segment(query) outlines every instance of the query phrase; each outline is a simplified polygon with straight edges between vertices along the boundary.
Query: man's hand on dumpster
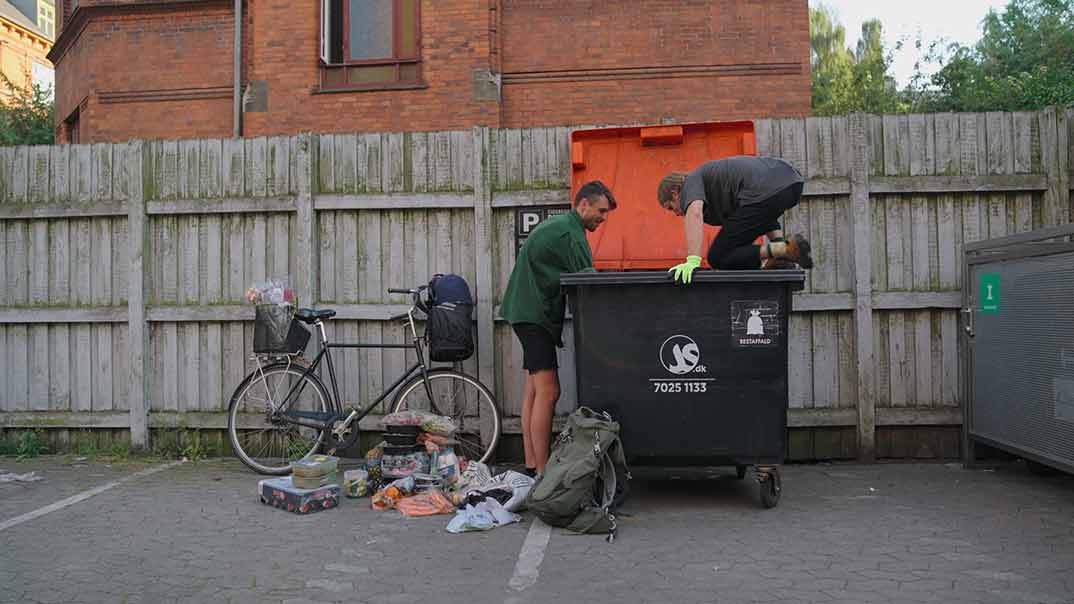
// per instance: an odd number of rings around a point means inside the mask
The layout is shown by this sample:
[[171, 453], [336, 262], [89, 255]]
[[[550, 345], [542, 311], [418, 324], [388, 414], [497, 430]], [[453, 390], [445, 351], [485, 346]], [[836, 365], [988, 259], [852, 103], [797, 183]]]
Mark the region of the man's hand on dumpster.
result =
[[684, 283], [690, 283], [692, 279], [692, 272], [701, 265], [701, 257], [694, 255], [689, 255], [684, 263], [672, 267], [668, 272], [674, 271], [674, 280]]

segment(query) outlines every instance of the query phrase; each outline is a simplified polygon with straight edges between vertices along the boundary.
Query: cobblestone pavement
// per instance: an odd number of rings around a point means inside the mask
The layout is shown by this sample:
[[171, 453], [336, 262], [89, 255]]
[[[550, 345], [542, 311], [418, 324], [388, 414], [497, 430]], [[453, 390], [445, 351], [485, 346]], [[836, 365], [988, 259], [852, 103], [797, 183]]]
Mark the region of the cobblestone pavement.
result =
[[[632, 496], [620, 517], [620, 536], [611, 544], [599, 536], [574, 536], [553, 528], [545, 550], [528, 514], [522, 522], [486, 532], [455, 535], [444, 530], [450, 516], [413, 519], [369, 509], [369, 500], [344, 499], [340, 508], [300, 517], [259, 504], [255, 493], [258, 477], [231, 460], [182, 465], [125, 482], [88, 499], [0, 531], [0, 602], [501, 602], [513, 604], [587, 602], [1017, 603], [1072, 603], [1074, 595], [1074, 476], [1037, 477], [1015, 463], [990, 470], [965, 470], [954, 464], [785, 466], [783, 498], [778, 507], [766, 511], [758, 505], [755, 484], [730, 477], [704, 482], [675, 481], [635, 482]], [[17, 472], [38, 470], [46, 480], [28, 484], [0, 484], [0, 522], [144, 468], [145, 464], [71, 466], [59, 459], [42, 458], [28, 462], [0, 459], [0, 468]], [[525, 541], [528, 553], [521, 557], [533, 563], [533, 542], [543, 554], [536, 583], [512, 580]]]

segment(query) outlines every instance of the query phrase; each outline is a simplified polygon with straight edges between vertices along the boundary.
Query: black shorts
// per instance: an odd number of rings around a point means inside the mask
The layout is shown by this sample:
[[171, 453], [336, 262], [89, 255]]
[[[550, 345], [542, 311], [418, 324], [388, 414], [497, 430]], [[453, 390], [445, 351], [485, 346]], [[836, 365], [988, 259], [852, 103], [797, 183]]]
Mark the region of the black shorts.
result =
[[523, 350], [523, 368], [531, 373], [543, 370], [558, 369], [556, 350], [556, 344], [551, 334], [545, 329], [539, 325], [526, 323], [512, 325], [514, 331], [520, 342]]

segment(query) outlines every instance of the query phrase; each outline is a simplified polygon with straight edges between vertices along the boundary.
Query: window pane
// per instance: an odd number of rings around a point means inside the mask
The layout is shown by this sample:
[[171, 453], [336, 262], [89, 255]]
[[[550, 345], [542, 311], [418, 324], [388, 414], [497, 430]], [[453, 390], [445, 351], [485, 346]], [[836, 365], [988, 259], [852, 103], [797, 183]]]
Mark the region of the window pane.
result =
[[384, 65], [382, 66], [357, 66], [348, 68], [348, 83], [352, 85], [360, 85], [384, 83], [391, 83], [396, 81], [396, 67], [393, 65]]
[[415, 63], [400, 64], [400, 72], [399, 79], [403, 82], [414, 82], [419, 80], [419, 65]]
[[350, 59], [355, 60], [389, 58], [393, 56], [392, 40], [393, 22], [393, 8], [394, 0], [349, 0], [349, 29]]
[[399, 28], [400, 36], [400, 52], [402, 57], [415, 57], [418, 53], [416, 46], [416, 39], [417, 25], [416, 20], [417, 16], [416, 5], [418, 0], [402, 0]]
[[328, 68], [322, 69], [323, 86], [331, 88], [343, 86], [347, 83], [345, 69], [341, 67], [337, 67], [335, 68]]
[[343, 18], [344, 0], [331, 0], [329, 3], [329, 25], [328, 29], [329, 43], [329, 62], [333, 64], [338, 64], [343, 63], [343, 36], [344, 22]]
[[34, 61], [32, 64], [31, 74], [33, 83], [39, 86], [44, 90], [54, 88], [54, 70], [50, 67], [44, 65]]

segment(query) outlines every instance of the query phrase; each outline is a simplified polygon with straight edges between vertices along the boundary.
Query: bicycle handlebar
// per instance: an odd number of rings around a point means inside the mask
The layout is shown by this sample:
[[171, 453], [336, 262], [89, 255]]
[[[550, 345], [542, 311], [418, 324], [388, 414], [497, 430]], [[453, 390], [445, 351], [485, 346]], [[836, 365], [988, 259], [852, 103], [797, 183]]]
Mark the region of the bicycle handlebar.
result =
[[404, 294], [411, 295], [418, 294], [427, 289], [428, 289], [428, 285], [423, 285], [416, 288], [411, 289], [397, 288], [388, 288], [387, 291], [388, 293], [399, 294]]

